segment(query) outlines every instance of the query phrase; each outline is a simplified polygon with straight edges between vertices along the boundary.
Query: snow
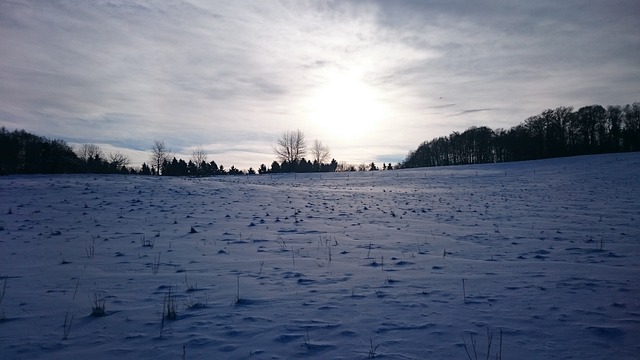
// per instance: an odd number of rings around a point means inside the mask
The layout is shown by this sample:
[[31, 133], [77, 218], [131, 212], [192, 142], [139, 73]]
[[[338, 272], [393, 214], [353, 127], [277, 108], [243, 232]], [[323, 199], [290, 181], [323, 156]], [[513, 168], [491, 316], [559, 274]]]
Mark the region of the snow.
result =
[[[640, 190], [640, 152], [514, 163], [358, 173], [266, 175], [241, 177], [184, 178], [77, 175], [0, 177], [0, 287], [7, 284], [0, 305], [0, 356], [4, 359], [181, 359], [286, 359], [304, 357], [330, 359], [453, 359], [474, 359], [472, 336], [479, 358], [485, 358], [491, 333], [491, 358], [545, 359], [592, 358], [639, 359], [640, 350]], [[176, 319], [162, 319], [167, 298], [176, 302]], [[95, 300], [104, 301], [105, 316], [91, 316]]]

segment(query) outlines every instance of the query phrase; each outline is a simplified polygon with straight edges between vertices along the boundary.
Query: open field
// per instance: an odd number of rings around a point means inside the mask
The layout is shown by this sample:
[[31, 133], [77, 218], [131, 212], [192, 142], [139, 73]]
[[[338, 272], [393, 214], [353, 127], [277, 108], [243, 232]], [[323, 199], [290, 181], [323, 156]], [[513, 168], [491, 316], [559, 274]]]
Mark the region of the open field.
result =
[[287, 359], [301, 357], [332, 359], [474, 359], [474, 341], [478, 359], [486, 359], [488, 344], [491, 359], [640, 359], [640, 152], [513, 163], [379, 172], [198, 178], [170, 178], [80, 175], [0, 177], [0, 358], [5, 359]]

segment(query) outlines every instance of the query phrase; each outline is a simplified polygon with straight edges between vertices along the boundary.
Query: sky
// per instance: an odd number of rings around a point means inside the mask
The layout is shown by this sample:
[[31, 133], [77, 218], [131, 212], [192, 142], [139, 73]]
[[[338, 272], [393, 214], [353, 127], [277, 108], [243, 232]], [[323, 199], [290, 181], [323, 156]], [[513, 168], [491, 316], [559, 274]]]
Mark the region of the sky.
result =
[[274, 161], [273, 144], [284, 131], [302, 130], [309, 144], [316, 138], [328, 146], [334, 159], [351, 163], [398, 162], [424, 141], [476, 126], [507, 129], [544, 110], [561, 106], [622, 105], [640, 101], [640, 3], [636, 0], [546, 0], [310, 1], [175, 1], [88, 1], [66, 0], [44, 1], [0, 0], [0, 124], [9, 130], [20, 129], [49, 138], [62, 139], [75, 146], [85, 143], [98, 144], [105, 153], [118, 151], [131, 157], [133, 167], [149, 161], [152, 142], [162, 139], [176, 157], [188, 160], [196, 147], [204, 149], [210, 161], [244, 170]]

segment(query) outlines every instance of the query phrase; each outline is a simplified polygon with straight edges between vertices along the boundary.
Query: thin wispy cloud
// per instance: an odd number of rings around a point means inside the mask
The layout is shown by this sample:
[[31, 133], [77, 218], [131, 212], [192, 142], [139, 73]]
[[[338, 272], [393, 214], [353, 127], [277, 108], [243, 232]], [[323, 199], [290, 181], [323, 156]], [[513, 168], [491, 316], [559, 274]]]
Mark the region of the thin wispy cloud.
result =
[[343, 2], [321, 1], [254, 1], [232, 2], [189, 1], [143, 2], [116, 1], [98, 2], [44, 2], [15, 0], [0, 2], [0, 125], [79, 143], [107, 144], [135, 156], [134, 163], [146, 160], [142, 152], [156, 139], [163, 139], [177, 154], [187, 159], [194, 146], [202, 145], [214, 161], [244, 169], [275, 160], [270, 147], [280, 132], [298, 128], [330, 145], [334, 158], [351, 162], [400, 161], [407, 152], [423, 141], [473, 126], [510, 127], [548, 107], [632, 103], [640, 85], [640, 36], [636, 16], [640, 10], [635, 1], [603, 2], [565, 1], [514, 2], [412, 1]]
[[449, 116], [458, 116], [470, 114], [480, 112], [482, 112], [491, 111], [495, 109], [487, 108], [483, 108], [485, 109], [472, 109], [464, 110], [458, 113], [452, 114]]

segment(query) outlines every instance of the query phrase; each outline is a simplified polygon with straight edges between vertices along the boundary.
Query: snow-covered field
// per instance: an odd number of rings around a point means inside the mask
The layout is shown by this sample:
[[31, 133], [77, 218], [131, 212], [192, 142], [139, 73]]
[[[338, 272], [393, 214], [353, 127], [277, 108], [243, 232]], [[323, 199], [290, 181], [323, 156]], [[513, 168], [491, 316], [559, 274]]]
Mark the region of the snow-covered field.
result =
[[[5, 290], [0, 305], [0, 359], [287, 359], [303, 357], [330, 359], [465, 359], [474, 358], [472, 335], [478, 359], [485, 359], [491, 334], [490, 359], [639, 359], [640, 354], [640, 152], [516, 163], [379, 172], [206, 178], [202, 179], [80, 175], [0, 177], [0, 291]], [[163, 319], [167, 301], [176, 312], [176, 319]], [[103, 307], [105, 316], [92, 316], [92, 307]]]

